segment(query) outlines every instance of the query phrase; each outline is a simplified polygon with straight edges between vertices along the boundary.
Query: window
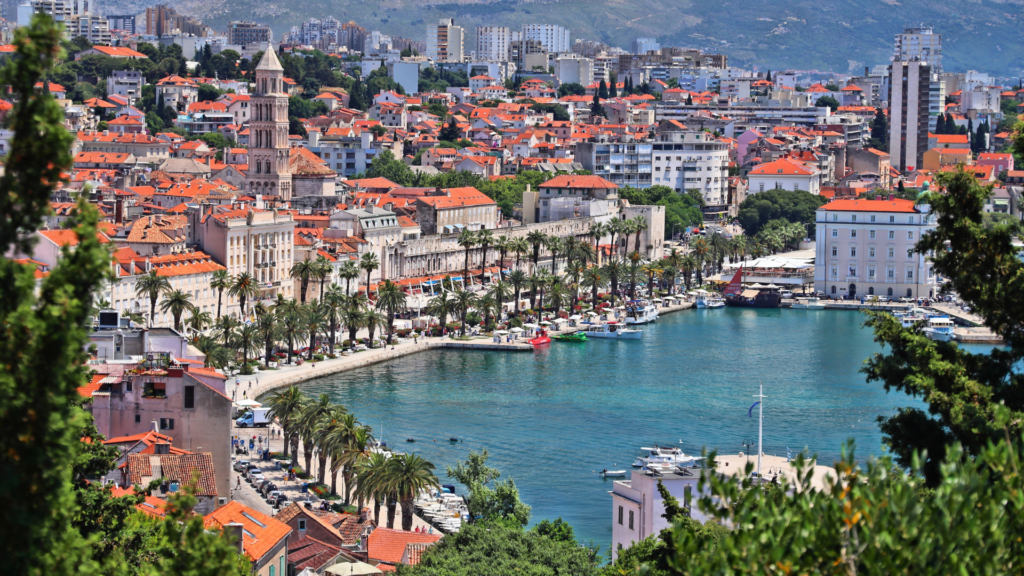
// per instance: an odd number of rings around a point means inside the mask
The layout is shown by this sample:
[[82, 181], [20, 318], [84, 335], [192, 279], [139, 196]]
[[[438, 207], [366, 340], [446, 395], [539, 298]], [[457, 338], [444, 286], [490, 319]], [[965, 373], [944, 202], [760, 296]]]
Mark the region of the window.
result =
[[191, 409], [195, 408], [195, 386], [184, 386], [184, 409]]
[[852, 246], [850, 249], [850, 256], [852, 257], [856, 257], [857, 255], [857, 251], [856, 246]]
[[281, 576], [285, 576], [287, 574], [286, 570], [285, 561], [285, 556], [283, 555], [279, 557], [280, 572]]
[[137, 414], [135, 416], [135, 423], [140, 423], [141, 421], [141, 415]]
[[891, 231], [888, 231], [888, 238], [890, 239], [894, 239], [895, 237], [895, 233], [893, 230], [889, 230]]
[[869, 233], [869, 237], [870, 239], [874, 239], [876, 236], [876, 231], [874, 230], [870, 230]]
[[837, 278], [838, 273], [838, 269], [836, 266], [832, 266], [830, 272], [830, 274], [833, 279]]
[[301, 532], [302, 531], [306, 530], [306, 520], [304, 519], [299, 519], [298, 522], [298, 528]]
[[148, 382], [144, 384], [143, 397], [146, 398], [166, 398], [166, 383], [160, 382]]
[[618, 524], [622, 526], [623, 522], [624, 511], [622, 506], [619, 506], [618, 511]]
[[872, 246], [870, 247], [869, 248], [869, 258], [874, 258], [875, 256], [875, 248], [876, 247]]
[[856, 238], [857, 236], [857, 230], [851, 230], [851, 238]]
[[275, 571], [275, 566], [273, 565], [272, 564], [269, 568], [269, 576], [275, 576], [276, 572]]
[[914, 252], [913, 248], [907, 250], [907, 258], [912, 260]]
[[126, 380], [126, 391], [128, 392], [132, 392], [133, 390], [133, 383], [131, 379], [127, 379], [129, 380]]
[[887, 278], [890, 279], [894, 279], [895, 277], [894, 272], [894, 268], [892, 267], [888, 267], [887, 272]]
[[856, 222], [857, 220], [857, 216], [855, 215], [851, 215], [851, 222]]
[[174, 430], [174, 419], [170, 418], [161, 418], [159, 422], [159, 426], [161, 430]]
[[838, 214], [833, 214], [833, 221], [837, 221], [838, 219]]
[[911, 268], [907, 268], [906, 273], [906, 277], [908, 281], [912, 281], [914, 277], [913, 269]]
[[868, 269], [868, 279], [872, 281], [875, 277], [875, 269], [873, 266], [869, 266]]
[[838, 230], [836, 229], [832, 229], [832, 237], [838, 237]]
[[629, 515], [628, 528], [631, 530], [635, 529], [634, 528], [634, 512], [633, 510], [629, 511]]
[[831, 288], [831, 294], [836, 294], [837, 290], [836, 291], [836, 286], [833, 285]]
[[837, 257], [838, 253], [838, 247], [834, 245], [832, 247], [832, 255], [833, 257]]
[[895, 221], [895, 217], [892, 215], [890, 215], [889, 220], [890, 223], [894, 223]]
[[888, 247], [888, 258], [893, 258], [894, 256], [894, 248], [890, 247], [889, 249]]
[[913, 231], [909, 231], [908, 230], [907, 235], [908, 240], [913, 240], [914, 238], [914, 233]]
[[876, 221], [876, 217], [875, 215], [871, 215], [870, 218], [870, 222], [874, 222]]

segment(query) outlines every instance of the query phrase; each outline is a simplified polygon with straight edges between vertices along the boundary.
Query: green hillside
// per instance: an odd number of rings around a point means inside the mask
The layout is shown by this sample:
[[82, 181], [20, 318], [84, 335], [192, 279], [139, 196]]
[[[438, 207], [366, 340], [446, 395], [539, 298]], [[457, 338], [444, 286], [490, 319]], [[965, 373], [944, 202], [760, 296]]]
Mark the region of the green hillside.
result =
[[593, 0], [553, 2], [489, 2], [470, 1], [431, 4], [422, 0], [277, 0], [187, 0], [175, 6], [219, 28], [234, 19], [253, 19], [273, 25], [277, 39], [304, 18], [331, 16], [343, 21], [354, 20], [364, 27], [419, 40], [425, 39], [425, 23], [452, 16], [467, 32], [466, 50], [472, 50], [475, 43], [474, 28], [478, 25], [518, 26], [525, 23], [552, 23], [570, 28], [572, 38], [591, 39], [626, 47], [634, 37], [656, 37], [666, 44], [695, 47], [728, 54], [732, 64], [774, 69], [860, 71], [864, 66], [889, 62], [895, 34], [906, 24], [925, 22], [933, 25], [944, 38], [944, 68], [948, 71], [982, 70], [998, 76], [1016, 76], [1024, 71], [1024, 35], [1020, 32], [1024, 6], [1019, 0], [1004, 0], [998, 3], [987, 0], [848, 0], [842, 3], [804, 0], [728, 0], [717, 2], [693, 0], [648, 0], [640, 3], [621, 0]]

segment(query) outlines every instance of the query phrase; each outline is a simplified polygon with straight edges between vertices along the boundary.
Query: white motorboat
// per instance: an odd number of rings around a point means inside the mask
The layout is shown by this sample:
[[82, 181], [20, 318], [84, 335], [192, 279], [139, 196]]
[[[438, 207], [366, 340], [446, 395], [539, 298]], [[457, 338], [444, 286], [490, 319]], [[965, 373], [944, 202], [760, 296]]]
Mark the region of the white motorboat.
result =
[[918, 308], [914, 308], [907, 312], [899, 312], [894, 314], [901, 324], [901, 327], [906, 328], [912, 328], [916, 324], [928, 321], [929, 317], [923, 309]]
[[645, 300], [636, 300], [626, 304], [627, 313], [625, 319], [625, 324], [644, 324], [656, 321], [658, 317], [658, 311], [657, 306], [652, 303]]
[[605, 477], [623, 477], [627, 474], [625, 470], [609, 470], [605, 469], [598, 473]]
[[723, 299], [703, 290], [699, 290], [695, 302], [697, 308], [706, 308], [710, 309], [717, 308], [724, 308], [726, 304], [724, 299]]
[[588, 326], [585, 333], [588, 338], [606, 338], [629, 339], [639, 339], [642, 335], [642, 331], [633, 329], [626, 328], [624, 325], [617, 322], [609, 322], [605, 324]]
[[809, 298], [797, 298], [792, 307], [793, 309], [816, 310], [823, 310], [826, 306], [824, 302], [821, 302], [819, 298], [815, 297]]
[[947, 317], [934, 317], [928, 319], [926, 327], [922, 331], [928, 337], [933, 340], [946, 342], [953, 339], [955, 326], [954, 322]]

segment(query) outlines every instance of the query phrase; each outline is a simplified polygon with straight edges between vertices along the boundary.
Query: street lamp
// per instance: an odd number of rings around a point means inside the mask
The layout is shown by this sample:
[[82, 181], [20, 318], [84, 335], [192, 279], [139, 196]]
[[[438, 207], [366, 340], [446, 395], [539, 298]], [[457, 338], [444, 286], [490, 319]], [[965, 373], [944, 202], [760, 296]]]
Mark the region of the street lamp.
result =
[[749, 464], [749, 453], [750, 449], [754, 446], [754, 442], [750, 439], [742, 441], [742, 445], [745, 449], [744, 455], [746, 456], [747, 464]]

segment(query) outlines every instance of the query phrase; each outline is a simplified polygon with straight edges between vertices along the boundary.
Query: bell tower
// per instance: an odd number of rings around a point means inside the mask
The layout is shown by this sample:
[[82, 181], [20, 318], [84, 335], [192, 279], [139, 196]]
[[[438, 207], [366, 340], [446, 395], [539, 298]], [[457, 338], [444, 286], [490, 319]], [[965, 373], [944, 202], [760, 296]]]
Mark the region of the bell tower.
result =
[[267, 48], [255, 70], [255, 88], [250, 100], [249, 145], [249, 167], [246, 180], [249, 194], [278, 195], [286, 202], [291, 199], [292, 193], [291, 175], [289, 171], [289, 149], [288, 96], [283, 80], [283, 68], [273, 48]]

